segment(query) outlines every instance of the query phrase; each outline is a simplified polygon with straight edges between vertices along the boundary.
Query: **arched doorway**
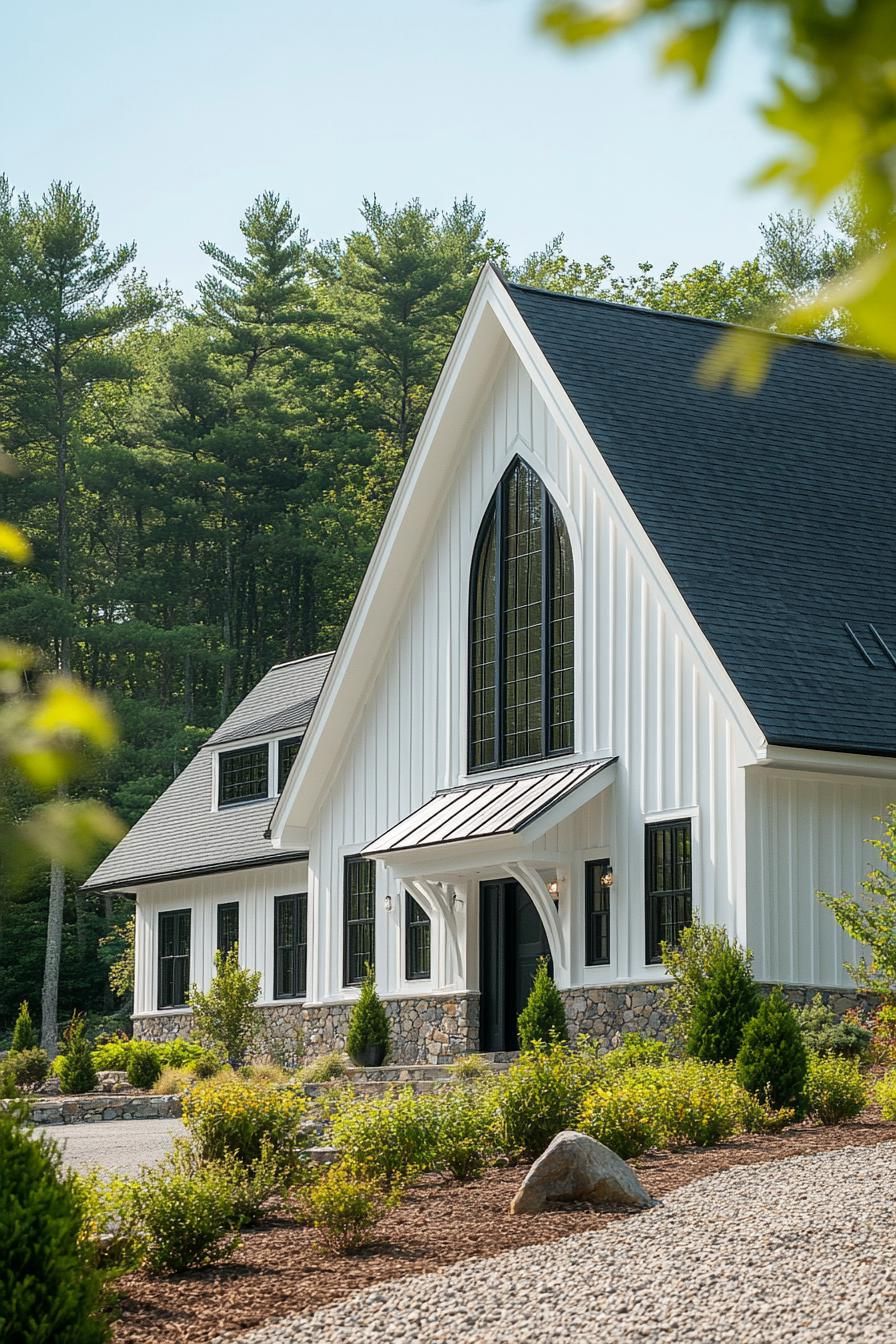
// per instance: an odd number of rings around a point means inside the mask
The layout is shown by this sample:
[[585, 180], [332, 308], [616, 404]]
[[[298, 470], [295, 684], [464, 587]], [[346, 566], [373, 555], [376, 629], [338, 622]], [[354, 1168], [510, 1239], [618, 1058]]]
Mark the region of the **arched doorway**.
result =
[[517, 1019], [527, 1000], [539, 958], [549, 956], [549, 945], [541, 919], [528, 894], [520, 884], [512, 880], [480, 883], [480, 1049], [487, 1052], [518, 1049]]

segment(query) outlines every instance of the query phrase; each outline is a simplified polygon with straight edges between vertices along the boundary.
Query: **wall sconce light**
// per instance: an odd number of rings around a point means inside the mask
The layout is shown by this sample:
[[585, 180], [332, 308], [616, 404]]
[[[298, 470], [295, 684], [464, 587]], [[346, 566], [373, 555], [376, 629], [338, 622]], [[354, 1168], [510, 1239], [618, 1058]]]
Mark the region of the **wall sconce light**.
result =
[[556, 901], [559, 897], [559, 882], [556, 878], [547, 883], [547, 889], [550, 896]]
[[614, 886], [614, 873], [611, 865], [601, 876], [601, 885], [608, 888]]
[[387, 892], [385, 895], [384, 902], [385, 909], [387, 912], [391, 912], [393, 903], [393, 900], [391, 892]]
[[463, 898], [457, 894], [456, 889], [452, 888], [452, 906], [456, 908], [459, 907], [463, 907], [464, 903]]

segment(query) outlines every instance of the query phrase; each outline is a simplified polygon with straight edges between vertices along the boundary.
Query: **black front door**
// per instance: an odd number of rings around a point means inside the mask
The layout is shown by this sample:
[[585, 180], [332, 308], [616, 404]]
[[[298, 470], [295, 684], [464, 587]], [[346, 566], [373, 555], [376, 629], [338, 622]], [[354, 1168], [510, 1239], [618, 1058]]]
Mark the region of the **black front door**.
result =
[[480, 1048], [485, 1051], [512, 1050], [518, 1048], [517, 1019], [527, 1000], [539, 957], [549, 957], [548, 943], [540, 917], [525, 889], [514, 881], [500, 881], [480, 884]]

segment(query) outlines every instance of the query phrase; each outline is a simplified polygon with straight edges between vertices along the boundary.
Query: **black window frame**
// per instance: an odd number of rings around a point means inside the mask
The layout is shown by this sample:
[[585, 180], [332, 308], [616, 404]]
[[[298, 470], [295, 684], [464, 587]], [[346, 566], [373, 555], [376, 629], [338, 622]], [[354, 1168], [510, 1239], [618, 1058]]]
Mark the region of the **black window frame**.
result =
[[[375, 967], [376, 934], [375, 927], [376, 901], [376, 862], [359, 855], [345, 856], [343, 868], [343, 986], [349, 987], [361, 984], [365, 977], [366, 964]], [[365, 888], [353, 882], [353, 874], [359, 873], [363, 868], [369, 877]], [[363, 909], [364, 913], [359, 915], [357, 911]]]
[[[276, 762], [277, 774], [277, 790], [278, 796], [282, 791], [292, 765], [297, 755], [302, 739], [300, 735], [288, 738], [278, 739], [277, 744]], [[286, 770], [284, 770], [284, 748], [294, 748], [295, 748]]]
[[432, 975], [432, 955], [431, 918], [413, 894], [405, 889], [404, 894], [405, 916], [405, 979], [410, 980], [430, 980]]
[[[216, 913], [216, 948], [224, 957], [239, 941], [239, 921], [240, 905], [239, 901], [218, 902]], [[232, 936], [228, 940], [226, 925], [228, 919], [235, 919], [235, 929]]]
[[[219, 753], [218, 766], [218, 786], [217, 790], [218, 808], [223, 809], [247, 804], [267, 799], [270, 795], [270, 758], [269, 745], [265, 744], [239, 748]], [[226, 775], [225, 763], [235, 760], [237, 757], [257, 756], [264, 761], [264, 792], [255, 792], [225, 799]]]
[[[274, 939], [273, 986], [275, 1000], [304, 999], [307, 994], [308, 930], [308, 912], [307, 891], [275, 896], [273, 934]], [[291, 915], [291, 925], [294, 935], [288, 944], [280, 941], [281, 921], [281, 911], [288, 911]], [[282, 975], [282, 954], [287, 951], [293, 954], [288, 974]]]
[[585, 941], [587, 966], [605, 966], [611, 963], [611, 888], [601, 880], [609, 873], [611, 867], [609, 857], [585, 861]]
[[[157, 938], [157, 1007], [159, 1011], [187, 1007], [190, 982], [190, 967], [192, 920], [192, 908], [159, 911], [156, 928]], [[169, 953], [164, 951], [166, 944], [166, 928], [170, 925], [173, 929], [173, 951]], [[163, 990], [169, 979], [170, 970], [170, 995]], [[180, 935], [186, 930], [185, 946], [182, 945]]]
[[[575, 589], [571, 543], [562, 515], [535, 469], [517, 455], [505, 471], [482, 520], [473, 553], [468, 594], [468, 661], [467, 758], [468, 772], [473, 773], [571, 754], [575, 749]], [[508, 634], [519, 633], [519, 627], [507, 632], [511, 605], [507, 589], [508, 500], [510, 483], [517, 472], [527, 473], [539, 499], [540, 561], [540, 647], [532, 653], [509, 652]], [[508, 675], [508, 664], [523, 657], [539, 659], [540, 696], [524, 704], [540, 704], [540, 725], [510, 730], [507, 716], [509, 688], [521, 681]], [[518, 752], [509, 748], [509, 741], [526, 735], [530, 740], [537, 734], [540, 740], [535, 751]], [[489, 635], [488, 618], [492, 619], [493, 633]], [[519, 600], [512, 610], [522, 610]], [[491, 754], [482, 750], [491, 743]], [[531, 623], [521, 629], [535, 629]]]
[[[693, 914], [693, 834], [692, 819], [687, 817], [649, 823], [645, 828], [645, 962], [650, 965], [661, 964], [660, 943], [664, 941], [675, 947], [683, 929], [691, 925]], [[663, 836], [663, 847], [668, 846], [668, 856], [657, 854], [657, 841]], [[677, 853], [679, 836], [683, 841], [681, 858]], [[661, 885], [656, 884], [659, 870], [662, 869]]]

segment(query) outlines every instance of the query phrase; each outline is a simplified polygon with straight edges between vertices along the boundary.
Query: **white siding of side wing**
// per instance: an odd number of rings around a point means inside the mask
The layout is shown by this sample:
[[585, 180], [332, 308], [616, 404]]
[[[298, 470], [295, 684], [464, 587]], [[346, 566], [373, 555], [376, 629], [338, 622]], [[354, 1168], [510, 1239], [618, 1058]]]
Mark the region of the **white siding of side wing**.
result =
[[747, 771], [747, 880], [750, 897], [746, 941], [753, 950], [756, 977], [771, 982], [837, 987], [853, 985], [842, 963], [855, 960], [862, 950], [842, 932], [830, 912], [817, 900], [817, 891], [858, 893], [863, 876], [876, 864], [877, 852], [866, 840], [880, 837], [881, 827], [875, 820], [896, 797], [895, 782], [818, 774], [756, 766]]
[[158, 917], [163, 911], [191, 909], [190, 981], [207, 990], [212, 975], [217, 938], [217, 905], [236, 900], [239, 904], [239, 949], [241, 965], [263, 972], [259, 1002], [270, 1002], [273, 997], [273, 920], [275, 896], [307, 891], [307, 864], [300, 862], [252, 868], [215, 875], [199, 876], [145, 886], [136, 893], [135, 990], [134, 1012], [137, 1016], [157, 1012]]

